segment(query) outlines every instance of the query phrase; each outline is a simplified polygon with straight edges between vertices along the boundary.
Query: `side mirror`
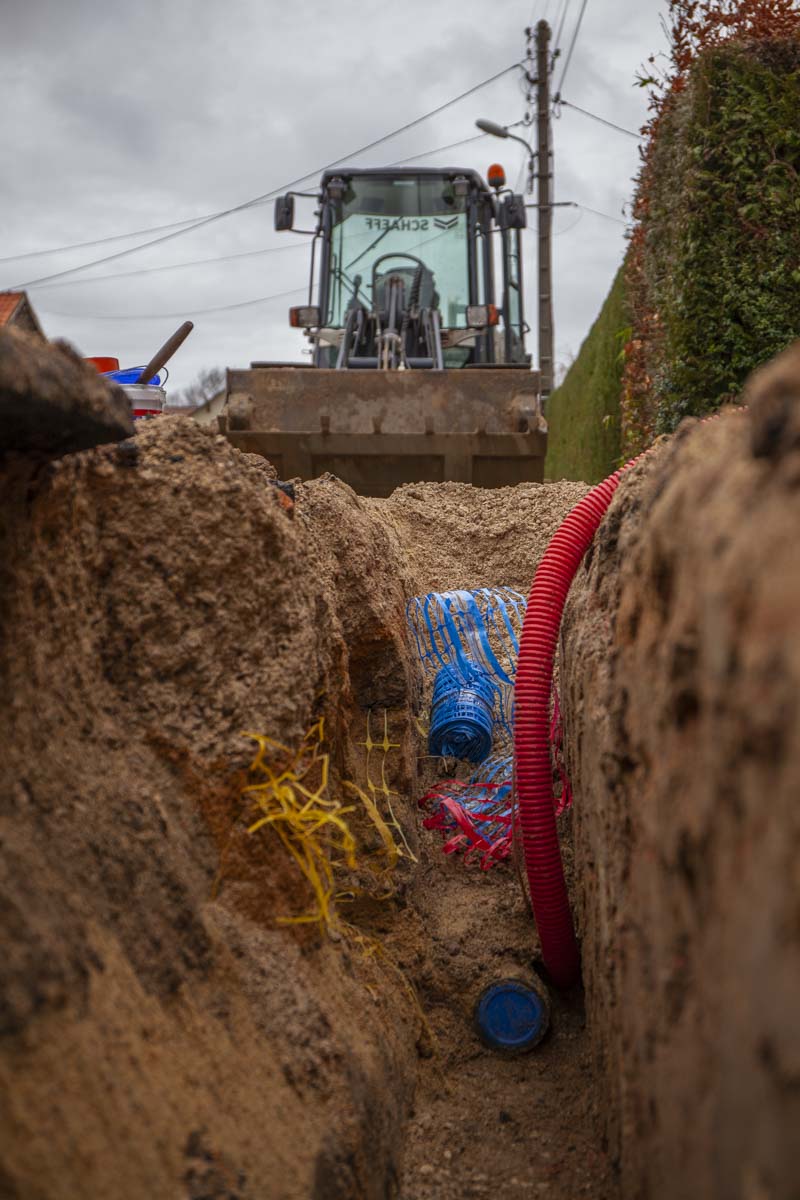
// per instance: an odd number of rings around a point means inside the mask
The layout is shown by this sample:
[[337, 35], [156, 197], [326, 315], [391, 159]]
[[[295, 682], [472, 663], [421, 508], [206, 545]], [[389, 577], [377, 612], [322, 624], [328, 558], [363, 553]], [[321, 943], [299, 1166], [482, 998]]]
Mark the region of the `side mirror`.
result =
[[293, 226], [294, 212], [294, 196], [290, 194], [286, 194], [277, 198], [275, 202], [274, 217], [274, 226], [276, 231], [281, 231], [292, 230]]
[[500, 205], [499, 220], [502, 229], [525, 229], [527, 225], [527, 217], [524, 196], [517, 194], [508, 194]]

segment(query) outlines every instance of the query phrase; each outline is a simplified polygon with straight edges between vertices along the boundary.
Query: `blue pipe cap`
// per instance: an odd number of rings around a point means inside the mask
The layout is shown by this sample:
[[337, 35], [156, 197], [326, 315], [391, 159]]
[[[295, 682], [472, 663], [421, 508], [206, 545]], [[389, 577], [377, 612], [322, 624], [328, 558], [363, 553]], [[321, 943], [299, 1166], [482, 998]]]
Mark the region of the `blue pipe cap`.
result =
[[508, 1054], [521, 1054], [533, 1049], [544, 1037], [549, 1026], [549, 1003], [546, 995], [521, 980], [507, 979], [491, 985], [482, 992], [475, 1007], [474, 1016], [477, 1031], [481, 1039], [487, 1047]]

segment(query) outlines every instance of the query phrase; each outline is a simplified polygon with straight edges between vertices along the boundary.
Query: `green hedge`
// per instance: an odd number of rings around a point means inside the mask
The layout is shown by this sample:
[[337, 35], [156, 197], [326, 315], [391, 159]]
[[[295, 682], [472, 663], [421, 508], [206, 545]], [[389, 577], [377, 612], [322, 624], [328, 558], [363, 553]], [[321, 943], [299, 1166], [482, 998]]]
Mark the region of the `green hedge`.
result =
[[630, 333], [623, 275], [624, 266], [618, 273], [602, 309], [561, 385], [552, 392], [548, 407], [549, 433], [545, 475], [550, 481], [565, 478], [596, 482], [604, 478], [616, 468], [620, 455], [620, 400], [622, 365], [622, 348]]
[[705, 52], [694, 65], [689, 85], [664, 114], [653, 150], [651, 183], [642, 265], [648, 309], [658, 314], [659, 335], [646, 350], [652, 426], [657, 434], [672, 431], [684, 416], [704, 414], [737, 395], [750, 371], [800, 336], [800, 42], [767, 42], [743, 46], [731, 46]]

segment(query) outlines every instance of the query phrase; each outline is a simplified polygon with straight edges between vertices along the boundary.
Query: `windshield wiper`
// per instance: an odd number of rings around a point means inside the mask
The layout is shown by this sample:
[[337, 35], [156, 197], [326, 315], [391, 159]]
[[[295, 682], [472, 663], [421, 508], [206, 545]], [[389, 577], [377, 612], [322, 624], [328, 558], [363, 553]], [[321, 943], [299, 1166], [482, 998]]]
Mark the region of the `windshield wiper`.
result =
[[367, 247], [357, 257], [347, 264], [347, 270], [351, 269], [358, 262], [386, 237], [388, 233], [392, 231], [393, 227], [391, 226], [385, 230]]
[[348, 290], [354, 298], [357, 298], [358, 293], [362, 280], [361, 276], [356, 275], [354, 280], [350, 279], [345, 272], [345, 269], [335, 264], [332, 269], [332, 274], [334, 279], [340, 281]]

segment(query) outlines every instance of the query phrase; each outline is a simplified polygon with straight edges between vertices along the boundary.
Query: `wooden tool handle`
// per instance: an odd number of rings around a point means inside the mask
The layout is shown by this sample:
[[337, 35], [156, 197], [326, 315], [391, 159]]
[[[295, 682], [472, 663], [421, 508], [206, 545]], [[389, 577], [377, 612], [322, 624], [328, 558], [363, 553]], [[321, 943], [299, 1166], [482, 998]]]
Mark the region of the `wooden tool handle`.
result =
[[147, 383], [167, 362], [171, 358], [193, 329], [193, 322], [187, 320], [170, 337], [151, 359], [136, 381], [137, 384]]

